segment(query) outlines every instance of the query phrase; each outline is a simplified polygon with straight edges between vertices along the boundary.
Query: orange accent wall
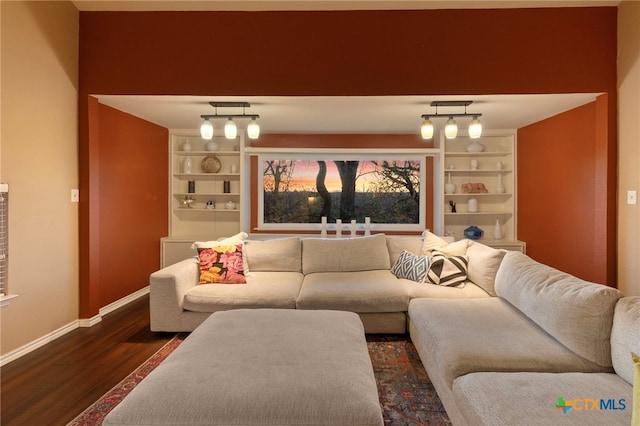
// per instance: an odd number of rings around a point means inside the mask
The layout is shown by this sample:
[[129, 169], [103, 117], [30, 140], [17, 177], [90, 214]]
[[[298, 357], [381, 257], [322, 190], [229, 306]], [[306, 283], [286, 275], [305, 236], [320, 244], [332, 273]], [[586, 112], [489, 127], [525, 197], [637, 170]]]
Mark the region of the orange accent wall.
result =
[[144, 120], [100, 104], [99, 109], [99, 136], [100, 140], [99, 155], [99, 201], [100, 207], [99, 236], [100, 288], [99, 307], [105, 306], [147, 286], [150, 274], [159, 268], [160, 260], [160, 238], [166, 236], [168, 227], [167, 207], [168, 203], [168, 130]]
[[518, 130], [518, 237], [527, 243], [527, 254], [539, 261], [584, 279], [604, 284], [615, 285], [615, 276], [611, 276], [608, 266], [609, 261], [606, 240], [606, 229], [611, 218], [607, 213], [607, 201], [601, 194], [606, 193], [607, 179], [606, 168], [599, 167], [598, 163], [607, 163], [607, 153], [598, 148], [607, 140], [608, 135], [599, 130], [598, 104], [607, 103], [606, 96], [596, 101]]
[[[104, 246], [98, 230], [106, 227], [102, 223], [111, 212], [110, 207], [97, 202], [103, 198], [99, 169], [107, 162], [101, 158], [103, 141], [95, 135], [91, 94], [136, 94], [221, 96], [282, 95], [425, 95], [425, 104], [429, 95], [559, 93], [609, 93], [609, 103], [597, 114], [608, 137], [597, 149], [606, 155], [597, 164], [599, 176], [606, 175], [605, 181], [591, 182], [597, 200], [604, 200], [605, 205], [592, 205], [586, 214], [600, 216], [599, 210], [605, 209], [607, 218], [615, 212], [615, 162], [610, 155], [616, 148], [616, 63], [617, 9], [613, 7], [391, 11], [192, 12], [80, 12], [79, 84], [79, 172], [81, 193], [89, 195], [80, 205], [80, 316], [85, 319], [97, 314], [96, 282], [105, 282], [106, 270], [120, 265], [104, 264], [98, 254]], [[608, 276], [615, 245], [615, 224], [608, 220], [590, 250], [606, 252]], [[143, 223], [146, 218], [141, 211], [131, 211], [131, 220]], [[577, 207], [566, 205], [567, 217], [583, 214]], [[154, 173], [155, 164], [143, 163], [140, 173]], [[121, 162], [129, 153], [121, 152], [108, 161]], [[545, 162], [536, 165], [543, 171]]]

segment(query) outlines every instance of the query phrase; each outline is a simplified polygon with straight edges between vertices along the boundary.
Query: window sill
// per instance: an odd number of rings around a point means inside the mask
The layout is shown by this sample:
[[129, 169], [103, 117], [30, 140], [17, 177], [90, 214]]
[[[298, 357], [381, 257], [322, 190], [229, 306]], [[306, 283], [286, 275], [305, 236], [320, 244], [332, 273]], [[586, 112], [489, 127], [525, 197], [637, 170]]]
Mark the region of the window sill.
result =
[[10, 304], [11, 300], [18, 297], [18, 295], [16, 294], [10, 295], [12, 294], [8, 295], [0, 296], [0, 308], [6, 306]]

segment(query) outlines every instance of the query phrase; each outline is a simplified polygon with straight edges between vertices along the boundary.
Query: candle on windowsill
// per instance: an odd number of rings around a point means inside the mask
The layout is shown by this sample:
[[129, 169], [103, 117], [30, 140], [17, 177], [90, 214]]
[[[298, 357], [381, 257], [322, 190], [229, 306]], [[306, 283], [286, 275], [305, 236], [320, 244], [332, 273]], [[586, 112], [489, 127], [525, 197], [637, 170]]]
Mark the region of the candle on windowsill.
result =
[[365, 236], [369, 236], [371, 234], [370, 229], [370, 217], [365, 217]]
[[321, 219], [321, 237], [323, 237], [323, 238], [327, 236], [327, 217], [325, 216], [324, 215]]

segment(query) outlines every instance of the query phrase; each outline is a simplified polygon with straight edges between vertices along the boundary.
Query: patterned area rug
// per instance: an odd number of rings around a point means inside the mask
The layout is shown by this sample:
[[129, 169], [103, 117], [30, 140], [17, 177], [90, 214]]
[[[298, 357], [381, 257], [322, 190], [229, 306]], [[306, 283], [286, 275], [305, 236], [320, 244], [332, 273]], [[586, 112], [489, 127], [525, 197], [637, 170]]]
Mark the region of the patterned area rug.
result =
[[[407, 335], [368, 335], [367, 340], [377, 384], [385, 425], [409, 425], [416, 426], [429, 425], [445, 426], [452, 425], [421, 363], [415, 348]], [[141, 381], [171, 353], [186, 338], [187, 334], [181, 333], [176, 336], [142, 365], [72, 421], [66, 426], [100, 426], [105, 416]]]

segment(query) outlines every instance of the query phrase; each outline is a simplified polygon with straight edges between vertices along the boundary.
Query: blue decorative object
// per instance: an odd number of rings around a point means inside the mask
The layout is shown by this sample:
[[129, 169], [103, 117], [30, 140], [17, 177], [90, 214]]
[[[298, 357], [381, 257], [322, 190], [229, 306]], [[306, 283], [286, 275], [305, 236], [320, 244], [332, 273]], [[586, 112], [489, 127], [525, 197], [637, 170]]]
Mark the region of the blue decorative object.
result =
[[464, 230], [464, 236], [467, 238], [475, 240], [482, 238], [484, 234], [484, 231], [476, 226], [470, 226]]

